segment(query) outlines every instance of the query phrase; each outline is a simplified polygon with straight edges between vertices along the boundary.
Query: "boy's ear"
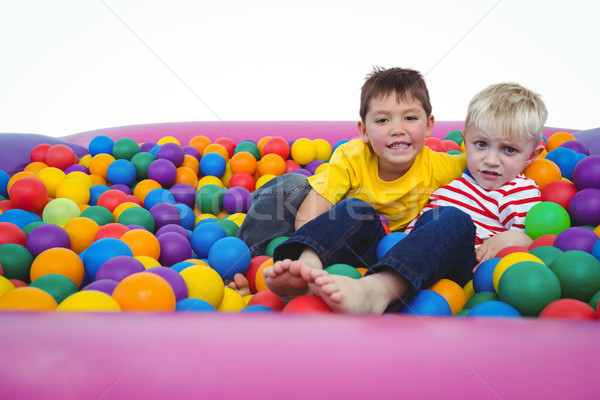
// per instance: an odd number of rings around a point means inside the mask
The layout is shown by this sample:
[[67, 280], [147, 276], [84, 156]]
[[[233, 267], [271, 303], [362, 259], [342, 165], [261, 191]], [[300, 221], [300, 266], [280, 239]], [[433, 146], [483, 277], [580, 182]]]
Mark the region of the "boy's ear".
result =
[[529, 166], [544, 150], [545, 146], [542, 141], [530, 154], [526, 162], [525, 167]]
[[369, 143], [369, 139], [367, 134], [366, 127], [363, 121], [362, 120], [358, 122], [358, 129], [361, 139], [364, 143]]
[[430, 137], [433, 131], [433, 130], [435, 123], [435, 119], [433, 115], [430, 115], [427, 122], [426, 133], [426, 138]]

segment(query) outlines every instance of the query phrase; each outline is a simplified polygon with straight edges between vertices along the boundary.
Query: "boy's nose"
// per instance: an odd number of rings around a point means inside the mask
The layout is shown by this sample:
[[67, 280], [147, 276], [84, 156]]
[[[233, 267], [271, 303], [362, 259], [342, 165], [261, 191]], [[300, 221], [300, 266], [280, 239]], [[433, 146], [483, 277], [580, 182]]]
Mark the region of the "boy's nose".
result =
[[486, 156], [484, 160], [487, 165], [494, 166], [498, 165], [500, 161], [499, 162], [500, 159], [498, 155], [495, 151], [490, 151], [486, 153]]

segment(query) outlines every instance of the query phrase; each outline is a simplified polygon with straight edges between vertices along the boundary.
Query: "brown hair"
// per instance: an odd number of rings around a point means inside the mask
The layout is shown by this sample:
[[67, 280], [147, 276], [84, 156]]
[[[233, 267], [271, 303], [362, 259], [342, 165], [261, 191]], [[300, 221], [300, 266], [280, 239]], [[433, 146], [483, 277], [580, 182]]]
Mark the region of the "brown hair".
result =
[[362, 88], [361, 93], [360, 109], [359, 114], [364, 123], [368, 110], [369, 104], [372, 98], [377, 97], [384, 97], [395, 92], [398, 102], [402, 101], [408, 96], [420, 101], [428, 118], [431, 114], [432, 108], [427, 87], [423, 77], [418, 71], [410, 69], [398, 68], [393, 68], [387, 69], [379, 67], [375, 67], [372, 73], [369, 74]]

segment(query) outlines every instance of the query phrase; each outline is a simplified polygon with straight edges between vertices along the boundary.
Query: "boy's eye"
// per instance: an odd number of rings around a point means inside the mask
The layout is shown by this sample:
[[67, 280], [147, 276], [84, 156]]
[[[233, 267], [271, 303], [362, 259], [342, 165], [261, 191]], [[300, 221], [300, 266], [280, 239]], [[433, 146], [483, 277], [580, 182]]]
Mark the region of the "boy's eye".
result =
[[387, 119], [385, 118], [379, 118], [378, 120], [377, 118], [375, 122], [378, 123], [383, 123], [387, 121]]
[[505, 152], [509, 154], [512, 154], [517, 152], [518, 151], [514, 148], [510, 147], [505, 147]]
[[476, 141], [475, 144], [476, 147], [481, 148], [485, 148], [487, 144], [485, 143], [487, 142], [481, 141]]
[[409, 116], [405, 118], [408, 120], [412, 120], [410, 121], [414, 120], [417, 120], [417, 117], [413, 116]]

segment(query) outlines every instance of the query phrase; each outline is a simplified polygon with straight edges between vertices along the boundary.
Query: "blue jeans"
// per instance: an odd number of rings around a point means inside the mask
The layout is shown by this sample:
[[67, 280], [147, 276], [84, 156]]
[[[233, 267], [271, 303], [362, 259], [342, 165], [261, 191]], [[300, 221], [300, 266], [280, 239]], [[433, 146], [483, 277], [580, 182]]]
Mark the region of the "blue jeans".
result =
[[296, 173], [288, 173], [271, 180], [254, 192], [252, 196], [251, 206], [236, 236], [248, 244], [252, 257], [264, 254], [266, 246], [272, 239], [282, 236], [291, 236], [295, 229], [295, 220], [298, 209], [311, 188], [306, 176]]
[[[368, 203], [355, 198], [349, 198], [340, 202], [329, 211], [306, 223], [287, 240], [275, 249], [274, 260], [281, 260], [286, 258], [297, 259], [306, 245], [314, 249], [325, 267], [338, 263], [344, 263], [356, 267], [368, 267], [368, 274], [387, 269], [393, 269], [408, 280], [412, 286], [408, 293], [403, 297], [404, 302], [415, 296], [420, 289], [427, 288], [443, 278], [450, 279], [463, 286], [472, 278], [472, 270], [475, 264], [475, 226], [470, 216], [454, 207], [439, 207], [422, 214], [411, 233], [394, 246], [378, 261], [376, 255], [376, 249], [379, 242], [386, 234], [378, 214]], [[403, 304], [399, 301], [389, 309], [395, 310], [401, 308]]]

